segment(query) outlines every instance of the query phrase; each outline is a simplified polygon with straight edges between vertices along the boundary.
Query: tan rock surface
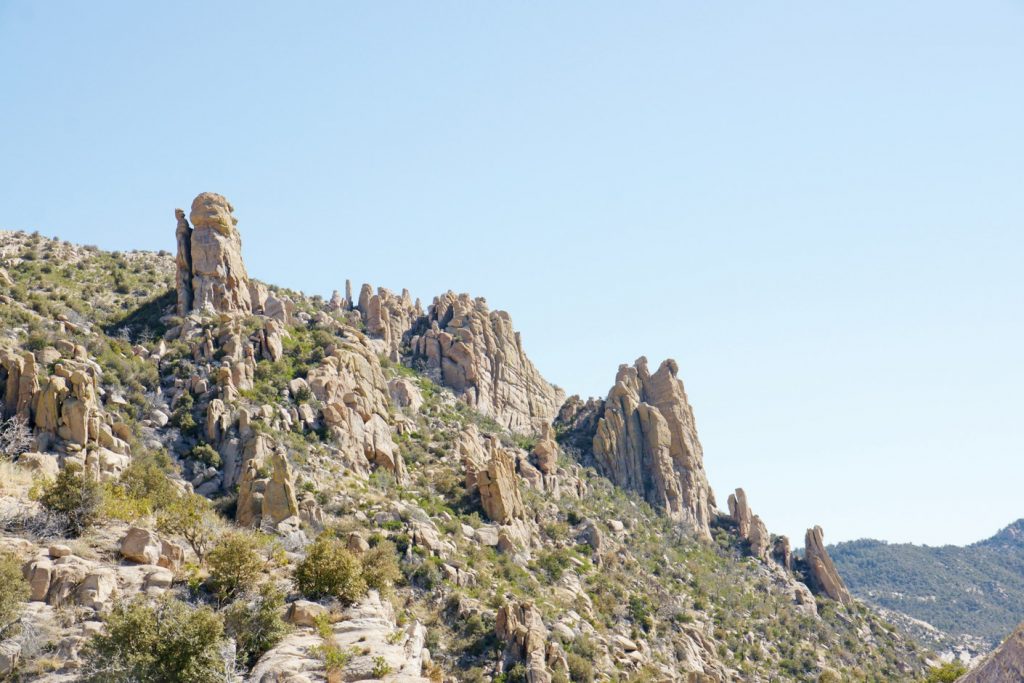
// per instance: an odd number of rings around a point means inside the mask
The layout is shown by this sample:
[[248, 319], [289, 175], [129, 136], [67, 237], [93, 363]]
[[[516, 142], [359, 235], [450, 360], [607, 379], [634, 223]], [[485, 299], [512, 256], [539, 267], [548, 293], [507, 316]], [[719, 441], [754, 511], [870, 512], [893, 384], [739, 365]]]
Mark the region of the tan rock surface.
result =
[[523, 350], [520, 335], [514, 330], [510, 316], [505, 311], [489, 311], [485, 299], [449, 292], [434, 299], [427, 315], [428, 330], [412, 339], [411, 344], [414, 354], [425, 361], [428, 372], [444, 385], [451, 388], [473, 407], [511, 430], [524, 433], [535, 432], [545, 423], [550, 423], [564, 400], [564, 392], [550, 384], [541, 376]]
[[805, 537], [805, 555], [804, 560], [807, 565], [811, 587], [830, 598], [844, 604], [852, 603], [853, 599], [833, 563], [825, 547], [823, 540], [823, 531], [819, 525], [807, 530]]
[[[233, 213], [233, 206], [221, 195], [207, 192], [199, 195], [193, 201], [189, 217], [191, 230], [181, 210], [176, 211], [178, 242], [177, 266], [178, 302], [179, 312], [183, 315], [191, 297], [191, 310], [206, 309], [221, 313], [250, 313], [252, 309], [248, 278], [241, 254], [241, 240]], [[191, 291], [187, 285], [186, 269], [191, 273]], [[184, 245], [186, 233], [189, 237], [187, 250]]]
[[699, 536], [710, 539], [710, 517], [715, 501], [703, 467], [703, 454], [696, 430], [695, 421], [681, 381], [677, 379], [678, 367], [674, 360], [665, 360], [653, 375], [648, 372], [646, 358], [640, 357], [633, 366], [620, 365], [615, 385], [609, 393], [593, 439], [593, 451], [601, 471], [618, 485], [641, 493], [647, 501], [673, 518], [691, 525]]
[[1024, 623], [1016, 628], [1010, 636], [982, 661], [979, 665], [957, 681], [957, 683], [1017, 683], [1024, 680]]

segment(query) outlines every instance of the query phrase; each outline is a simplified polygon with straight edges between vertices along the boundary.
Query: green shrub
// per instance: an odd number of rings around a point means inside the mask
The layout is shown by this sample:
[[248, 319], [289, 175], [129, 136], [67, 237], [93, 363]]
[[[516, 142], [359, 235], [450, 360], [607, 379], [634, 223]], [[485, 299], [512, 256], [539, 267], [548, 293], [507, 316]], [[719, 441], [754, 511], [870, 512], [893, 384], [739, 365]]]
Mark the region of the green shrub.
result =
[[594, 679], [594, 671], [592, 663], [587, 659], [575, 652], [571, 652], [567, 654], [567, 660], [570, 678], [575, 683], [593, 683]]
[[362, 558], [362, 575], [368, 587], [383, 592], [389, 590], [402, 576], [397, 559], [397, 548], [391, 541], [381, 541], [376, 545], [369, 549]]
[[967, 668], [959, 661], [952, 661], [929, 669], [923, 683], [952, 683], [962, 676], [967, 672]]
[[22, 574], [21, 564], [13, 554], [5, 553], [0, 553], [0, 640], [12, 631], [30, 594], [29, 586]]
[[241, 665], [248, 668], [254, 665], [261, 655], [276, 645], [291, 629], [281, 618], [282, 609], [284, 605], [284, 594], [269, 584], [264, 584], [257, 595], [251, 599], [241, 598], [230, 604], [224, 612], [225, 627], [227, 634], [236, 640], [236, 661]]
[[221, 456], [215, 448], [206, 443], [197, 444], [189, 453], [188, 457], [192, 458], [208, 466], [219, 468], [221, 465]]
[[343, 542], [331, 534], [323, 533], [307, 549], [306, 557], [298, 563], [295, 570], [294, 579], [298, 590], [311, 599], [318, 599], [324, 597], [334, 597], [346, 604], [354, 602], [363, 596], [367, 589], [367, 581], [363, 578], [361, 564], [358, 558], [348, 550]]
[[208, 607], [194, 608], [170, 596], [164, 596], [152, 605], [140, 596], [133, 601], [116, 604], [105, 618], [106, 631], [93, 636], [84, 648], [82, 660], [85, 664], [82, 680], [88, 683], [132, 683], [139, 681], [158, 683], [218, 683], [225, 680], [225, 665], [220, 653], [223, 636], [223, 625], [220, 617]]
[[206, 556], [210, 573], [209, 584], [214, 593], [221, 599], [230, 598], [255, 585], [266, 563], [259, 552], [259, 544], [253, 533], [243, 532], [231, 532], [220, 537]]
[[176, 499], [178, 491], [168, 477], [176, 471], [173, 462], [165, 451], [154, 451], [144, 452], [134, 456], [128, 466], [120, 476], [118, 484], [129, 498], [144, 502], [152, 510], [158, 510]]
[[160, 532], [182, 536], [202, 563], [217, 539], [223, 525], [220, 519], [212, 509], [207, 499], [197, 494], [192, 493], [184, 495], [175, 495], [157, 515], [157, 527]]
[[68, 462], [53, 482], [44, 485], [39, 501], [45, 509], [62, 517], [67, 533], [76, 538], [93, 525], [100, 515], [103, 499], [103, 491], [99, 483], [83, 472], [82, 467], [76, 463]]

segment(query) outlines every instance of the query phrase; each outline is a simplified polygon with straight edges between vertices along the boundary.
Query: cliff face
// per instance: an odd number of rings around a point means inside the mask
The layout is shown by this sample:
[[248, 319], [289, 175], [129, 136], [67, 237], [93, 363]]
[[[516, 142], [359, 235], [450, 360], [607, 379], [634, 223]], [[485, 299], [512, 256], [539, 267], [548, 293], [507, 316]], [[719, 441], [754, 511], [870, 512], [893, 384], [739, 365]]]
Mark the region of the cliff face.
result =
[[494, 419], [504, 427], [520, 433], [536, 432], [545, 424], [551, 422], [565, 398], [563, 390], [549, 384], [536, 369], [523, 350], [520, 335], [514, 330], [510, 316], [505, 311], [489, 311], [485, 299], [449, 292], [434, 299], [425, 320], [426, 330], [412, 339], [413, 356], [422, 360], [428, 373], [453, 390], [474, 409]]
[[593, 441], [593, 453], [600, 470], [619, 486], [638, 492], [657, 509], [690, 525], [700, 537], [710, 538], [710, 522], [715, 501], [704, 470], [702, 449], [697, 435], [695, 421], [682, 383], [677, 377], [678, 367], [674, 360], [665, 360], [653, 375], [648, 370], [646, 358], [640, 357], [633, 366], [620, 365], [615, 384], [604, 403], [603, 416], [598, 420]]

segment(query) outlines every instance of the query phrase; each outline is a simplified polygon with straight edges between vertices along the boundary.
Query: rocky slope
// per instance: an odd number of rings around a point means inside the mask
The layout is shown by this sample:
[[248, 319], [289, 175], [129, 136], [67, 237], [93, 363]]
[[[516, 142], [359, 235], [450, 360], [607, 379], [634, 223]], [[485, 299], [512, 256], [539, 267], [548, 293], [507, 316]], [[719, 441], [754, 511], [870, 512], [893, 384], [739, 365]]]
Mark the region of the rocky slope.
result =
[[855, 595], [885, 609], [905, 616], [897, 616], [917, 637], [943, 652], [954, 653], [968, 660], [991, 649], [1024, 618], [1024, 520], [1018, 520], [988, 539], [966, 546], [933, 547], [862, 540], [837, 544], [830, 549], [836, 564]]
[[[19, 680], [132, 680], [180, 664], [178, 656], [152, 654], [177, 642], [166, 620], [183, 619], [209, 635], [189, 645], [190, 680], [317, 681], [627, 681], [916, 680], [928, 655], [848, 594], [816, 527], [809, 530], [806, 556], [800, 557], [754, 513], [742, 488], [729, 497], [728, 512], [716, 509], [691, 406], [671, 359], [650, 374], [645, 359], [621, 368], [606, 399], [568, 399], [531, 364], [509, 316], [468, 295], [440, 294], [425, 311], [412, 296], [364, 286], [354, 301], [350, 284], [327, 301], [249, 279], [231, 203], [219, 195], [204, 193], [176, 217], [176, 254], [110, 253], [21, 233], [3, 233], [0, 242], [0, 374], [5, 422], [0, 427], [0, 571], [15, 566], [8, 593], [14, 621], [0, 624], [0, 673]], [[131, 649], [151, 628], [168, 635]]]

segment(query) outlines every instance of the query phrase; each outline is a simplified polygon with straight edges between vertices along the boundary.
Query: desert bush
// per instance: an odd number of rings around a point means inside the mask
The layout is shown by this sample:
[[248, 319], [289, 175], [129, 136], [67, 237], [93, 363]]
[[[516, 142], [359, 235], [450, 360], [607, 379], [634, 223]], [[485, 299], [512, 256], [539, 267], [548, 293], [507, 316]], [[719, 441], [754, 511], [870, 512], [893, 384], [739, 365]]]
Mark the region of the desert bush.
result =
[[187, 682], [192, 683], [218, 683], [225, 680], [225, 664], [220, 653], [223, 636], [223, 626], [220, 616], [207, 607], [194, 608], [170, 596], [164, 596], [152, 605], [143, 597], [116, 604], [105, 618], [105, 632], [93, 636], [86, 645], [82, 658], [85, 665], [81, 680], [87, 683], [132, 683], [136, 681], [159, 683]]
[[403, 576], [397, 561], [397, 548], [392, 542], [384, 540], [368, 550], [362, 558], [362, 575], [368, 587], [383, 592], [388, 590]]
[[251, 598], [239, 598], [229, 605], [224, 612], [225, 627], [227, 634], [236, 640], [236, 661], [247, 669], [254, 665], [261, 655], [276, 645], [291, 629], [281, 618], [282, 609], [284, 605], [284, 594], [269, 584], [264, 584], [257, 595]]
[[221, 466], [221, 457], [217, 450], [207, 443], [199, 443], [189, 452], [188, 456], [206, 465], [218, 468]]
[[952, 661], [929, 669], [922, 683], [951, 683], [957, 680], [967, 672], [967, 668], [959, 661]]
[[20, 615], [25, 602], [28, 598], [30, 593], [28, 584], [24, 578], [21, 569], [21, 564], [15, 556], [6, 552], [0, 554], [0, 639], [10, 635]]
[[100, 515], [103, 499], [103, 493], [101, 485], [85, 473], [79, 464], [72, 462], [68, 462], [52, 483], [44, 484], [38, 501], [49, 512], [61, 515], [65, 522], [66, 531], [70, 536], [77, 537], [93, 525]]
[[246, 589], [255, 586], [266, 563], [259, 551], [259, 543], [254, 534], [246, 532], [231, 532], [220, 537], [209, 552], [206, 558], [210, 573], [209, 584], [214, 593], [222, 600], [234, 597]]
[[145, 500], [151, 509], [158, 510], [164, 505], [175, 499], [177, 495], [177, 489], [168, 478], [175, 470], [173, 462], [165, 451], [147, 451], [134, 456], [131, 462], [119, 478], [119, 484], [131, 498]]
[[157, 529], [163, 533], [178, 535], [185, 539], [200, 561], [204, 561], [221, 532], [223, 524], [211, 507], [207, 499], [197, 494], [191, 493], [183, 495], [175, 495], [157, 514]]
[[346, 604], [354, 602], [364, 595], [367, 589], [367, 583], [362, 574], [362, 568], [359, 559], [349, 551], [341, 540], [328, 533], [323, 533], [307, 549], [306, 557], [297, 564], [294, 574], [294, 579], [298, 590], [311, 599], [334, 597]]

